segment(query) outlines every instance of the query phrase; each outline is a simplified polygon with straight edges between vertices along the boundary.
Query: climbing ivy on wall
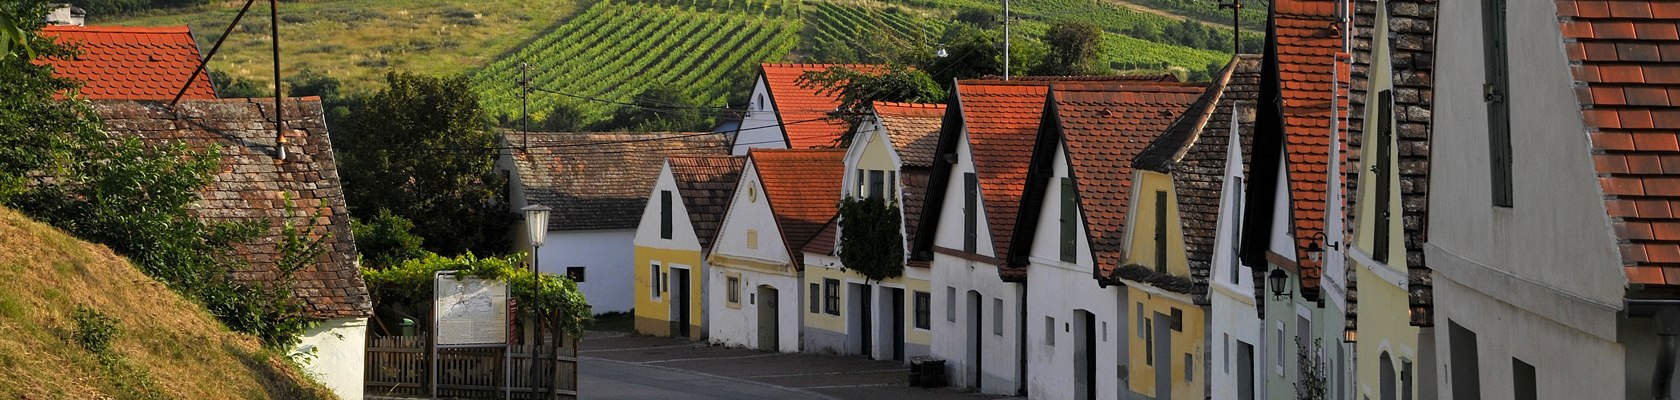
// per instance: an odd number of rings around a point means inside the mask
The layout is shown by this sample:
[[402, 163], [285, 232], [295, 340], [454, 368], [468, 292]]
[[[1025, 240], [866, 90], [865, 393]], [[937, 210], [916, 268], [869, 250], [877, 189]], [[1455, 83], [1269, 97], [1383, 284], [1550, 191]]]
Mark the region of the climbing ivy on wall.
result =
[[901, 230], [902, 216], [899, 206], [876, 197], [860, 199], [847, 197], [840, 203], [840, 259], [847, 268], [855, 270], [866, 277], [877, 281], [902, 275], [904, 264], [904, 242]]

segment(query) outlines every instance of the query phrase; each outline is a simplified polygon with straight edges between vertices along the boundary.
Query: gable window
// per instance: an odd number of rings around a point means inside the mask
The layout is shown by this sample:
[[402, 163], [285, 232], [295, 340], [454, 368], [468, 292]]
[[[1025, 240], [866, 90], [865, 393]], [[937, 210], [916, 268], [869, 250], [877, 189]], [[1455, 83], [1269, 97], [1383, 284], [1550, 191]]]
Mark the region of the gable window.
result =
[[1509, 66], [1506, 30], [1506, 0], [1482, 0], [1483, 33], [1485, 81], [1483, 89], [1486, 105], [1489, 135], [1493, 205], [1500, 207], [1513, 207], [1512, 181], [1513, 166], [1510, 130]]
[[758, 231], [753, 229], [748, 229], [746, 233], [746, 245], [748, 249], [758, 249]]
[[897, 171], [886, 171], [887, 179], [885, 187], [886, 192], [885, 195], [888, 200], [892, 202], [896, 202], [899, 200], [897, 178]]
[[662, 275], [660, 270], [660, 266], [656, 261], [650, 264], [650, 297], [653, 301], [657, 301], [661, 300], [662, 292], [661, 287], [661, 281]]
[[1390, 228], [1391, 224], [1390, 201], [1392, 186], [1390, 179], [1392, 167], [1391, 147], [1392, 133], [1392, 90], [1384, 90], [1378, 93], [1379, 123], [1377, 131], [1376, 162], [1373, 172], [1375, 183], [1375, 224], [1374, 228], [1372, 256], [1377, 262], [1388, 263]]
[[840, 315], [839, 303], [840, 297], [840, 288], [839, 281], [835, 279], [824, 279], [824, 310], [827, 314], [834, 315]]
[[761, 111], [767, 109], [767, 102], [766, 102], [763, 94], [758, 94], [757, 107]]
[[868, 196], [867, 189], [868, 184], [866, 179], [865, 170], [861, 169], [856, 169], [854, 172], [855, 178], [854, 183], [856, 186], [856, 190], [853, 194], [853, 197], [863, 198]]
[[1242, 197], [1244, 182], [1244, 177], [1233, 177], [1232, 192], [1236, 194], [1234, 201], [1234, 211], [1228, 219], [1231, 242], [1231, 258], [1229, 280], [1232, 284], [1239, 284], [1241, 267], [1240, 258], [1238, 254], [1241, 230], [1241, 224], [1244, 203]]
[[810, 283], [808, 291], [808, 305], [809, 313], [815, 314], [821, 312], [819, 311], [820, 303], [820, 287], [818, 283]]
[[1156, 271], [1162, 273], [1167, 272], [1167, 197], [1165, 191], [1156, 191], [1155, 194], [1154, 220], [1155, 224], [1154, 234], [1155, 240], [1154, 247], [1155, 253]]
[[927, 292], [916, 291], [914, 294], [914, 324], [915, 328], [924, 330], [931, 329], [931, 294]]
[[977, 253], [978, 198], [978, 184], [976, 175], [972, 173], [964, 173], [964, 182], [965, 193], [964, 202], [964, 251], [970, 253]]
[[1004, 307], [1002, 299], [998, 298], [993, 298], [993, 309], [992, 328], [994, 336], [1003, 336], [1003, 325]]
[[866, 193], [867, 197], [872, 198], [884, 198], [884, 171], [876, 170], [868, 170], [868, 187]]
[[1060, 198], [1060, 257], [1061, 261], [1071, 263], [1077, 262], [1077, 242], [1076, 238], [1077, 232], [1077, 209], [1073, 181], [1068, 177], [1062, 177], [1061, 181]]
[[672, 218], [673, 196], [671, 191], [664, 189], [661, 193], [661, 218], [660, 237], [663, 239], [672, 239], [673, 235], [673, 222]]

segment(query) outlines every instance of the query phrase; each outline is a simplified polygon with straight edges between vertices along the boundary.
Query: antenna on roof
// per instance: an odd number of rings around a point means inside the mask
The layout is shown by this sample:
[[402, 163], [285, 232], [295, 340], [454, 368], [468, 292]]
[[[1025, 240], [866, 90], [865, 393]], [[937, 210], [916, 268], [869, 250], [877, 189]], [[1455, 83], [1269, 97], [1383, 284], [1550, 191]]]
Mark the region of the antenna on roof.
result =
[[1004, 66], [1003, 77], [1005, 81], [1010, 80], [1010, 15], [1009, 0], [1003, 0], [1004, 18], [1003, 24], [1004, 32]]
[[528, 151], [528, 138], [529, 134], [528, 127], [528, 96], [530, 91], [528, 73], [528, 62], [520, 62], [521, 74], [520, 82], [521, 90], [521, 147], [522, 151]]

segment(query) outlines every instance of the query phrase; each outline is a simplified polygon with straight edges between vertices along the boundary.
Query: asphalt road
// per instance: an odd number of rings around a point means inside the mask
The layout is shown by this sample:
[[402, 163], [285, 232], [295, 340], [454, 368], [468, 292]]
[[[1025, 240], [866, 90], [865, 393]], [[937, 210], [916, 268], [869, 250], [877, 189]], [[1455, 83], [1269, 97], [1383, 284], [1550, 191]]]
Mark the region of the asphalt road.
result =
[[739, 399], [807, 399], [828, 397], [819, 394], [757, 382], [672, 368], [622, 362], [590, 357], [580, 357], [579, 375], [580, 398], [589, 400], [640, 399], [730, 400]]

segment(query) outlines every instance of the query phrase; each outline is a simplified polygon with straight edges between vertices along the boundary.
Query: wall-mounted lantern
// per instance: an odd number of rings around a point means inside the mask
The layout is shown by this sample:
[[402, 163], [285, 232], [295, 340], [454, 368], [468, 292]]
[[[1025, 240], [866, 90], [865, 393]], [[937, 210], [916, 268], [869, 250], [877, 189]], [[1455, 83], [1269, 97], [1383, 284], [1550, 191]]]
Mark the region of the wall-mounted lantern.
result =
[[1293, 296], [1293, 290], [1285, 291], [1289, 278], [1286, 272], [1279, 268], [1274, 268], [1268, 274], [1267, 278], [1270, 285], [1270, 288], [1275, 300], [1281, 300]]
[[1322, 231], [1314, 234], [1314, 239], [1309, 244], [1306, 250], [1308, 258], [1315, 263], [1321, 263], [1326, 246], [1320, 243], [1326, 243], [1329, 249], [1337, 250], [1341, 250], [1340, 243], [1329, 241], [1326, 235]]

